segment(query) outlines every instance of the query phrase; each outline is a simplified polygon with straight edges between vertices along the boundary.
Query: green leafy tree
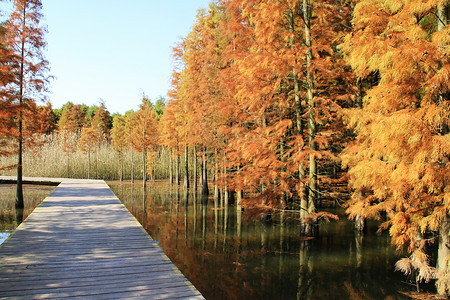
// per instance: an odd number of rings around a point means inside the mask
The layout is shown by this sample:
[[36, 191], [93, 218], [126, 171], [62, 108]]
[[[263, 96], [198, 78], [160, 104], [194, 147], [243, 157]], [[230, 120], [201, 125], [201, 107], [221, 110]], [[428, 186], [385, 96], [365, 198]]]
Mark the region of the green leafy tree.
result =
[[157, 120], [159, 121], [164, 113], [166, 107], [166, 103], [165, 99], [161, 96], [157, 98], [154, 106], [154, 110], [156, 115]]

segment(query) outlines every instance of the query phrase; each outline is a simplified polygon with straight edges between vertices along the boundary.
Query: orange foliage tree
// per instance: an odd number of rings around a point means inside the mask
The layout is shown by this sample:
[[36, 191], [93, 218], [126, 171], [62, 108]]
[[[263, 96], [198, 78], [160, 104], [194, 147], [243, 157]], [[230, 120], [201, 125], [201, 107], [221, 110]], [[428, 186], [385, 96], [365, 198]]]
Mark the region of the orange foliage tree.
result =
[[[179, 58], [184, 68], [180, 73], [180, 83], [177, 93], [178, 101], [174, 103], [178, 106], [178, 114], [177, 119], [180, 123], [178, 131], [180, 135], [183, 146], [193, 148], [196, 160], [197, 148], [201, 149], [202, 159], [202, 194], [208, 194], [207, 158], [213, 156], [221, 146], [221, 140], [217, 129], [228, 119], [220, 105], [224, 99], [223, 94], [224, 90], [221, 85], [219, 78], [220, 69], [225, 68], [223, 51], [226, 40], [223, 30], [224, 8], [219, 2], [210, 4], [208, 13], [203, 10], [199, 12], [191, 33], [185, 38], [182, 45], [183, 51]], [[187, 149], [185, 154], [187, 158]]]
[[[313, 3], [296, 1], [251, 1], [229, 0], [212, 2], [208, 12], [202, 10], [198, 15], [191, 32], [175, 50], [176, 58], [180, 68], [173, 75], [174, 83], [170, 105], [176, 123], [171, 126], [178, 134], [178, 142], [185, 146], [202, 148], [203, 152], [220, 166], [223, 175], [215, 181], [225, 189], [246, 191], [247, 206], [268, 212], [287, 208], [287, 199], [300, 198], [301, 219], [311, 225], [318, 217], [326, 215], [316, 213], [319, 188], [329, 182], [317, 166], [317, 161], [328, 162], [336, 160], [329, 142], [338, 139], [339, 125], [336, 115], [342, 104], [347, 105], [349, 92], [342, 83], [352, 78], [344, 67], [337, 51], [340, 34], [346, 27], [339, 24], [348, 21], [350, 10], [342, 3], [317, 1]], [[306, 231], [311, 234], [316, 227], [310, 225]], [[205, 174], [204, 186], [208, 187]], [[206, 158], [203, 169], [206, 173]]]
[[81, 133], [78, 143], [78, 148], [82, 151], [88, 154], [88, 179], [92, 178], [91, 177], [91, 154], [92, 152], [98, 144], [99, 137], [98, 139], [99, 132], [94, 126], [91, 126], [87, 127], [83, 127]]
[[[354, 191], [348, 209], [351, 217], [360, 216], [380, 219], [385, 212], [389, 218], [380, 228], [389, 229], [393, 244], [398, 248], [406, 248], [411, 256], [398, 262], [397, 267], [407, 273], [417, 271], [417, 280], [437, 278], [437, 287], [440, 294], [449, 296], [450, 290], [449, 210], [450, 206], [450, 136], [449, 132], [450, 106], [450, 27], [444, 15], [448, 15], [448, 7], [444, 7], [442, 1], [374, 1], [362, 0], [357, 2], [354, 13], [354, 32], [347, 37], [342, 47], [347, 61], [351, 64], [357, 76], [364, 79], [375, 73], [379, 79], [378, 83], [367, 91], [362, 109], [347, 110], [345, 116], [348, 123], [356, 132], [357, 138], [346, 150], [342, 157], [345, 165], [349, 167], [350, 183]], [[436, 237], [439, 241], [437, 268], [432, 267], [425, 249], [428, 242], [433, 242]]]
[[[161, 118], [159, 123], [159, 127], [160, 143], [169, 149], [171, 153], [170, 157], [169, 174], [170, 183], [172, 184], [174, 179], [173, 172], [173, 158], [174, 154], [178, 157], [177, 141], [179, 140], [179, 136], [177, 130], [177, 120], [175, 117], [175, 111], [176, 107], [173, 103], [177, 93], [173, 90], [169, 94], [169, 101], [166, 109], [164, 114]], [[177, 177], [177, 184], [179, 184], [179, 177]], [[172, 81], [174, 76], [172, 75]]]
[[246, 203], [267, 211], [286, 208], [286, 198], [298, 197], [302, 220], [305, 224], [305, 232], [311, 236], [317, 228], [312, 225], [317, 218], [326, 215], [316, 213], [316, 208], [319, 204], [319, 188], [329, 182], [317, 166], [317, 161], [325, 162], [335, 160], [330, 143], [339, 131], [336, 114], [342, 105], [347, 105], [349, 92], [338, 83], [347, 80], [351, 77], [342, 64], [336, 47], [345, 23], [349, 16], [349, 8], [343, 3], [323, 1], [245, 1], [226, 1], [228, 19], [227, 30], [231, 39], [228, 44], [228, 59], [232, 62], [231, 69], [236, 69], [234, 80], [227, 85], [237, 101], [235, 108], [237, 116], [229, 130], [228, 155], [229, 167], [235, 169], [230, 178], [239, 188], [245, 186], [253, 195]]
[[[14, 64], [13, 63], [16, 58], [14, 53], [8, 44], [6, 38], [6, 26], [0, 24], [0, 156], [10, 155], [14, 152], [11, 146], [11, 141], [14, 136], [14, 129], [16, 125], [13, 118], [18, 115], [18, 107], [14, 105], [14, 101], [12, 85], [15, 79], [13, 71]], [[10, 168], [13, 166], [0, 166], [0, 169]]]
[[15, 55], [12, 64], [13, 68], [14, 80], [5, 88], [10, 89], [14, 92], [10, 94], [11, 100], [17, 107], [17, 115], [15, 115], [16, 125], [15, 134], [17, 142], [18, 161], [17, 166], [17, 185], [16, 208], [23, 208], [23, 192], [22, 185], [23, 163], [22, 158], [24, 142], [24, 117], [35, 118], [36, 114], [33, 110], [36, 107], [35, 102], [37, 98], [42, 98], [42, 92], [45, 91], [48, 80], [48, 76], [49, 64], [42, 54], [46, 44], [44, 37], [46, 30], [41, 23], [42, 13], [41, 15], [42, 4], [40, 0], [15, 0], [13, 4], [13, 11], [7, 23], [6, 28], [5, 39], [8, 46]]
[[124, 116], [118, 115], [114, 115], [112, 127], [111, 131], [111, 135], [112, 147], [119, 153], [120, 175], [120, 181], [122, 181], [124, 176], [123, 171], [123, 155], [127, 148], [129, 148], [128, 143], [127, 136], [126, 121]]
[[159, 139], [158, 132], [158, 122], [150, 100], [143, 94], [142, 102], [138, 110], [130, 121], [130, 138], [134, 140], [133, 146], [135, 150], [142, 153], [143, 161], [142, 172], [143, 170], [143, 183], [144, 187], [146, 186], [147, 176], [147, 162], [146, 164], [147, 156], [148, 151], [155, 151], [158, 144]]

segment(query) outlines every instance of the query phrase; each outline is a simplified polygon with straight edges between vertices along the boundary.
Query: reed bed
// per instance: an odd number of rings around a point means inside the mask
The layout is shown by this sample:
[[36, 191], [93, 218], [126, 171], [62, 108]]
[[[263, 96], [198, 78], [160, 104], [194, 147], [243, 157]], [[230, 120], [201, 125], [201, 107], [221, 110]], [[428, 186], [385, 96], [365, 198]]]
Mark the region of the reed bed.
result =
[[[30, 149], [25, 147], [23, 158], [23, 176], [30, 177], [69, 178], [116, 180], [120, 180], [121, 170], [121, 166], [123, 163], [123, 180], [130, 180], [132, 176], [135, 180], [139, 180], [143, 178], [143, 154], [129, 149], [120, 153], [113, 148], [110, 142], [106, 140], [92, 149], [90, 154], [77, 148], [77, 142], [75, 138], [72, 149], [67, 149], [67, 142], [64, 137], [55, 133], [55, 134], [40, 136], [40, 146]], [[170, 170], [170, 151], [161, 146], [154, 154], [154, 158], [152, 162], [152, 177], [155, 179], [165, 179], [169, 178]], [[17, 159], [15, 155], [0, 158], [0, 166], [5, 166], [14, 165]], [[9, 176], [16, 176], [15, 169], [0, 171], [0, 175]], [[189, 169], [191, 174], [193, 174], [194, 165], [192, 157], [190, 157]], [[184, 157], [180, 156], [182, 166], [184, 165]], [[181, 175], [184, 176], [184, 168], [181, 167]], [[175, 162], [173, 166], [175, 169]]]

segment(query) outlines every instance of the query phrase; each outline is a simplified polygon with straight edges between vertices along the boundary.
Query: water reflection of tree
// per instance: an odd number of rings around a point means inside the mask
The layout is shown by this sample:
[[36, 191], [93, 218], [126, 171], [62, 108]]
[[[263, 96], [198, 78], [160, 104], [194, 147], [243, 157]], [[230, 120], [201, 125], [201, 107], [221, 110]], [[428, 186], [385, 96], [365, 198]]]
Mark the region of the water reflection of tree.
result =
[[313, 282], [312, 278], [313, 264], [310, 258], [310, 241], [303, 241], [300, 243], [299, 256], [299, 277], [298, 286], [297, 299], [310, 299], [313, 292], [313, 288], [312, 284]]
[[[328, 298], [331, 290], [338, 297], [343, 295], [353, 298], [384, 298], [391, 293], [392, 287], [380, 288], [380, 282], [384, 282], [387, 273], [378, 270], [390, 266], [395, 258], [383, 260], [384, 254], [379, 257], [369, 256], [375, 263], [367, 265], [367, 254], [361, 241], [352, 236], [347, 238], [341, 233], [349, 231], [344, 225], [333, 224], [330, 228], [336, 230], [313, 240], [303, 241], [298, 234], [298, 230], [288, 224], [289, 216], [281, 216], [280, 221], [269, 225], [246, 221], [233, 205], [226, 206], [224, 202], [211, 199], [211, 205], [203, 205], [201, 195], [176, 188], [170, 193], [170, 187], [166, 186], [158, 190], [151, 188], [146, 197], [151, 196], [151, 201], [147, 201], [145, 224], [152, 237], [157, 239], [168, 256], [207, 298], [220, 299], [291, 299], [295, 298], [308, 299]], [[389, 248], [387, 239], [379, 237], [370, 240], [369, 247], [380, 249]], [[145, 216], [141, 211], [138, 215]]]

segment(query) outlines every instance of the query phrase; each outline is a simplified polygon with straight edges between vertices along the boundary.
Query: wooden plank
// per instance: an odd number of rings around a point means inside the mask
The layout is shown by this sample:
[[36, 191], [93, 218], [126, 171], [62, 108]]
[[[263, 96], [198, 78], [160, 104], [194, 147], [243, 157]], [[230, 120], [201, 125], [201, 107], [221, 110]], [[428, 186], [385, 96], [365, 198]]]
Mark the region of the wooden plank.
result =
[[164, 254], [160, 247], [148, 235], [141, 226], [112, 193], [104, 181], [53, 179], [49, 181], [61, 183], [48, 198], [44, 201], [0, 248], [0, 298], [41, 299], [76, 297], [87, 299], [126, 299], [136, 297], [155, 299], [183, 298], [204, 299], [201, 295]]

